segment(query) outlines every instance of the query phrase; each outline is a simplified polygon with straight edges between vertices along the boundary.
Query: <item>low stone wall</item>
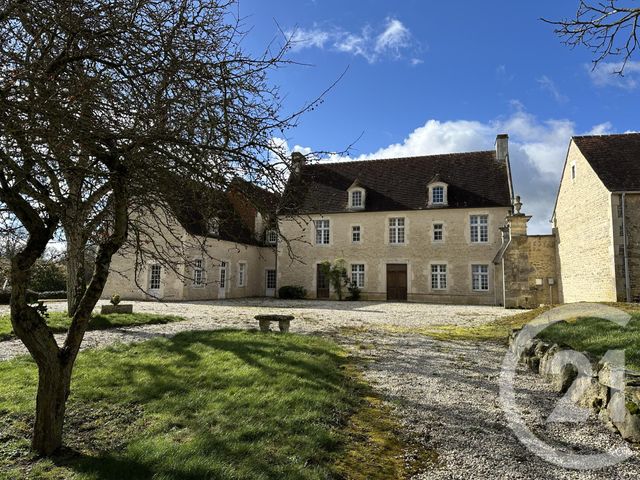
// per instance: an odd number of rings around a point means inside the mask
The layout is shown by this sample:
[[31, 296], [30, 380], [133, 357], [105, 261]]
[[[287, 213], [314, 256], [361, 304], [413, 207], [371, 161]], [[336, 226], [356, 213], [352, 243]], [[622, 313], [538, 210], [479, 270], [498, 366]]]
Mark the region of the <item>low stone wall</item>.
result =
[[[556, 344], [550, 344], [539, 339], [534, 339], [518, 349], [520, 361], [553, 385], [555, 391], [565, 394], [578, 406], [593, 410], [610, 429], [619, 433], [624, 439], [634, 443], [640, 443], [640, 372], [630, 371], [604, 360], [595, 360], [587, 352], [581, 352], [590, 364], [590, 375], [578, 370], [577, 366], [566, 362], [557, 355], [568, 352], [571, 348]], [[514, 330], [510, 336], [509, 347], [513, 352], [516, 348], [516, 340], [519, 330]], [[620, 383], [616, 383], [615, 378], [624, 372], [625, 384], [624, 391], [619, 388]]]

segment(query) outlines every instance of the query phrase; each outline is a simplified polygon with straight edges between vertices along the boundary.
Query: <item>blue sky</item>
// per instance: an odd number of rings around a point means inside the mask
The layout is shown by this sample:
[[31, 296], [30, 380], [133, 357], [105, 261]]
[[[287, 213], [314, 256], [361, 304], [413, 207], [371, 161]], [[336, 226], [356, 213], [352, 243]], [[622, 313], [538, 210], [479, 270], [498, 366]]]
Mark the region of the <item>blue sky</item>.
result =
[[307, 65], [291, 65], [276, 72], [271, 78], [282, 90], [285, 110], [294, 110], [321, 93], [346, 71], [344, 76], [318, 108], [304, 116], [297, 128], [281, 136], [287, 148], [303, 151], [341, 151], [355, 142], [348, 154], [352, 158], [378, 158], [485, 149], [492, 148], [496, 133], [509, 133], [516, 192], [523, 196], [524, 212], [535, 215], [530, 224], [532, 233], [547, 233], [556, 189], [570, 136], [575, 134], [624, 132], [639, 129], [637, 120], [640, 103], [640, 57], [630, 63], [626, 77], [611, 75], [614, 59], [592, 72], [590, 51], [583, 49], [569, 49], [554, 35], [552, 27], [540, 21], [540, 17], [559, 18], [574, 16], [578, 0], [522, 2], [506, 1], [430, 1], [241, 0], [239, 8], [246, 28], [251, 28], [244, 45], [250, 50], [259, 51], [272, 41], [283, 42], [282, 30], [296, 41], [287, 58]]

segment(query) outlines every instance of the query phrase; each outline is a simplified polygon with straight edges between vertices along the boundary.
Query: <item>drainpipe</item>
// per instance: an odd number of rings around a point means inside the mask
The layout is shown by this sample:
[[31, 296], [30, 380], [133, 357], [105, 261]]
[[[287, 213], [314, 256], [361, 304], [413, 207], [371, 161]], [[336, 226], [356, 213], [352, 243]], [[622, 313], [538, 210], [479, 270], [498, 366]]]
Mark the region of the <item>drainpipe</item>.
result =
[[628, 192], [622, 192], [621, 196], [622, 214], [623, 242], [624, 261], [625, 275], [625, 285], [626, 301], [631, 303], [631, 294], [630, 281], [629, 264], [627, 240], [626, 217], [625, 207], [626, 193]]

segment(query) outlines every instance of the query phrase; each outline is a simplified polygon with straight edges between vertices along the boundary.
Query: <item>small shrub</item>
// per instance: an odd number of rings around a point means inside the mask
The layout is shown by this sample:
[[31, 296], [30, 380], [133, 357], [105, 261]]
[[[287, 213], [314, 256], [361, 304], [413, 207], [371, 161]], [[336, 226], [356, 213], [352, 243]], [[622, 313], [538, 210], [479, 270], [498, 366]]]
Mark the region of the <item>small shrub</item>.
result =
[[114, 294], [111, 296], [110, 303], [115, 306], [116, 306], [120, 303], [121, 299], [120, 295], [118, 294]]
[[279, 288], [278, 293], [279, 298], [284, 299], [303, 299], [307, 297], [307, 292], [305, 288], [301, 286], [287, 285], [288, 286], [283, 286]]
[[351, 282], [349, 282], [348, 287], [349, 295], [346, 299], [352, 301], [356, 301], [360, 300], [361, 294], [361, 290], [355, 283]]

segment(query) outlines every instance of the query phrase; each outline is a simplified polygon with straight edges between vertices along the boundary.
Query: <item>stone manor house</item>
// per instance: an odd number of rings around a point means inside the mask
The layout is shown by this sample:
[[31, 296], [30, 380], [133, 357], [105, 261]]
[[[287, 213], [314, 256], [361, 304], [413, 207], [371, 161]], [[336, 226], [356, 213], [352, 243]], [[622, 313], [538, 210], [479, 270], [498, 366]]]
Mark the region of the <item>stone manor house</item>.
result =
[[130, 299], [198, 300], [277, 295], [277, 288], [287, 285], [305, 286], [309, 298], [334, 298], [334, 293], [319, 264], [344, 258], [351, 279], [362, 289], [362, 299], [530, 307], [545, 303], [588, 301], [640, 301], [640, 134], [630, 134], [575, 137], [571, 138], [552, 217], [553, 227], [549, 235], [529, 235], [520, 199], [513, 191], [507, 135], [497, 135], [495, 150], [378, 160], [307, 164], [304, 155], [294, 152], [289, 183], [282, 200], [240, 180], [221, 197], [239, 228], [223, 230], [219, 218], [202, 220], [215, 228], [194, 228], [193, 223], [177, 221], [186, 259], [177, 271], [152, 260], [138, 266], [138, 280], [134, 282], [134, 252], [125, 250], [115, 258], [104, 297], [117, 293]]

